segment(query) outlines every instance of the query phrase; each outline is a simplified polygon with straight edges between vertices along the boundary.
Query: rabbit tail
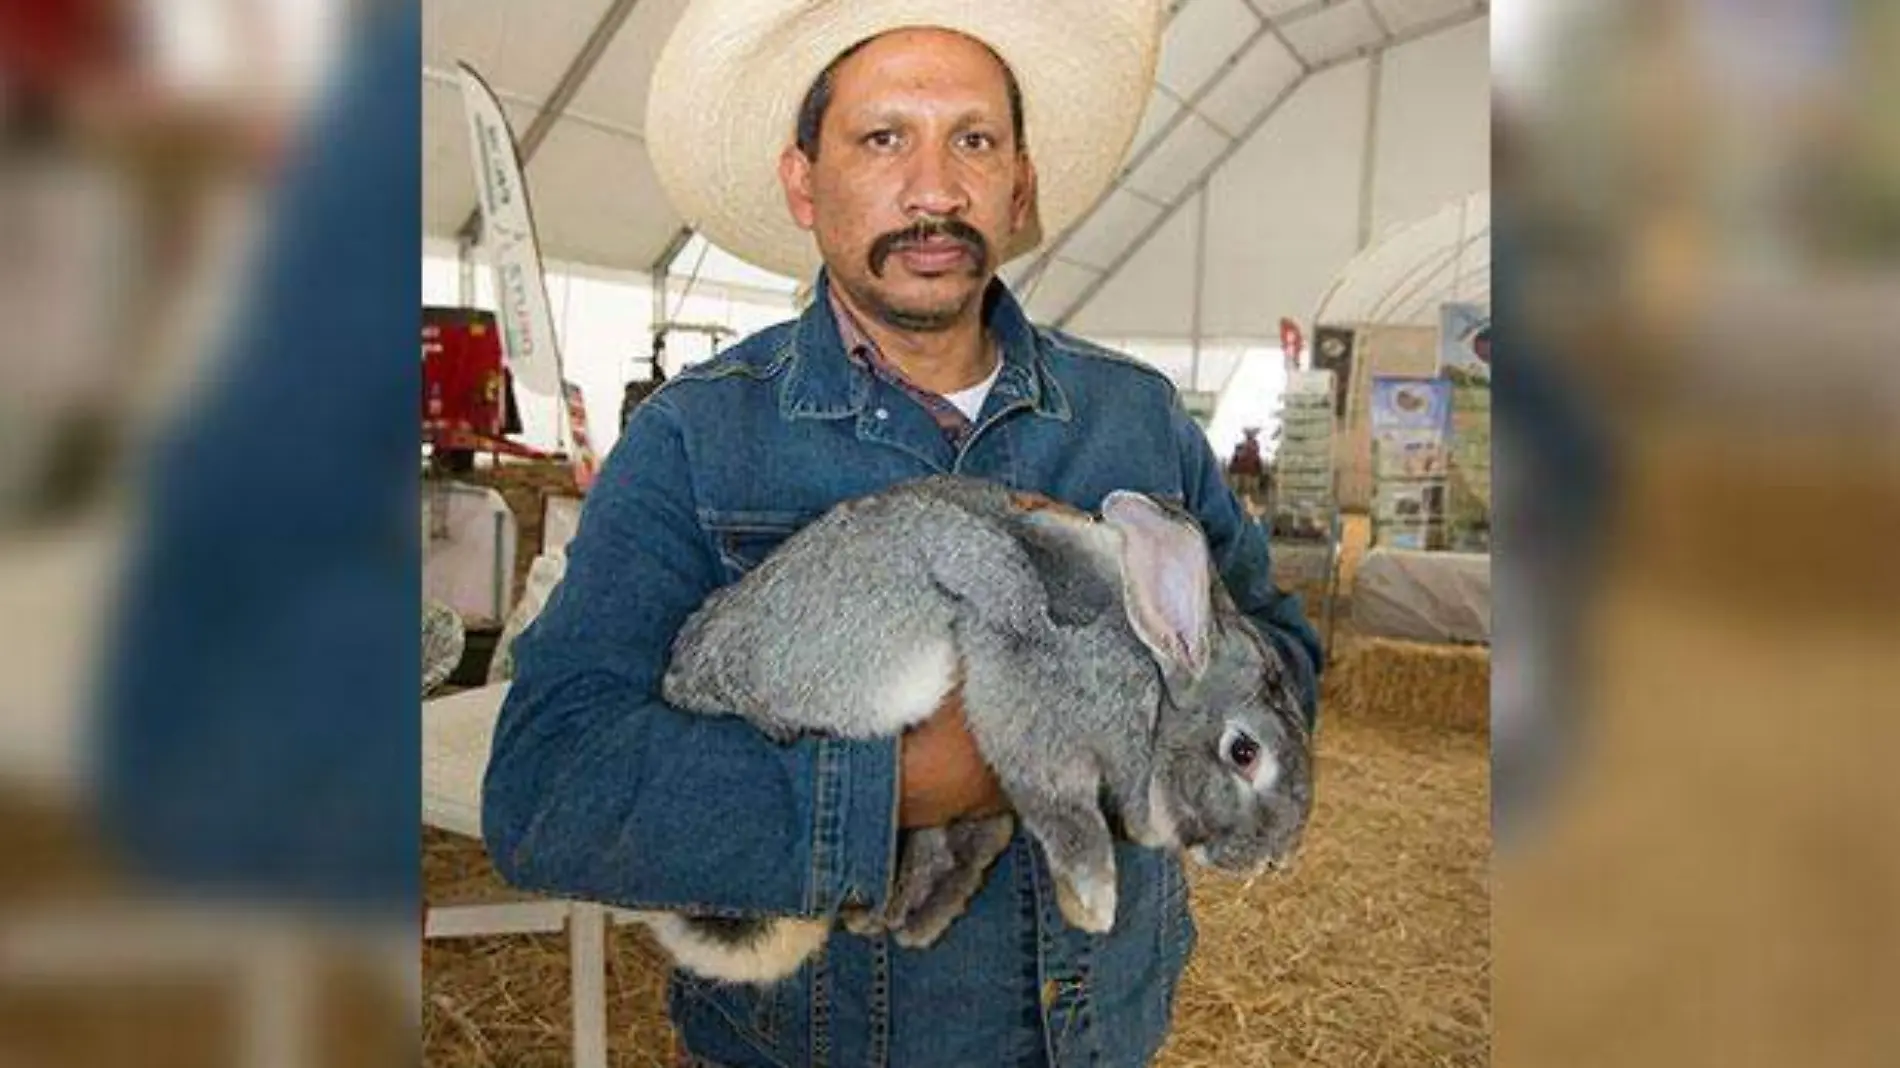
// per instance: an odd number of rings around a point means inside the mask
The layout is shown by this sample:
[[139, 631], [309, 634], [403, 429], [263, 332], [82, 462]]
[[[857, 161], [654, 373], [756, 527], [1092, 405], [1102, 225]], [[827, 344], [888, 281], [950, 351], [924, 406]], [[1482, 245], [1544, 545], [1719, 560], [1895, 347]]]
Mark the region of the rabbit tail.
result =
[[680, 968], [700, 976], [722, 982], [772, 983], [790, 976], [828, 941], [829, 923], [824, 920], [779, 918], [728, 919], [685, 916], [673, 913], [643, 913], [640, 917]]

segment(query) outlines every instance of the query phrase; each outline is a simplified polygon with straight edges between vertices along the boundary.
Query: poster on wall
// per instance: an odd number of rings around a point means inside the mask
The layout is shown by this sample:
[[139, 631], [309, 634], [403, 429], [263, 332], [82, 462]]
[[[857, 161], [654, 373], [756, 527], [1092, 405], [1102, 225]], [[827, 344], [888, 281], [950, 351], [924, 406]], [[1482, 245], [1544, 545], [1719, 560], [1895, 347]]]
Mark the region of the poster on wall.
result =
[[1375, 454], [1375, 479], [1409, 479], [1442, 478], [1448, 474], [1451, 463], [1450, 449], [1444, 435], [1428, 430], [1389, 430], [1379, 434]]
[[1335, 417], [1343, 420], [1346, 415], [1347, 391], [1350, 384], [1354, 351], [1354, 333], [1351, 329], [1322, 325], [1314, 330], [1313, 369], [1331, 371], [1334, 377]]
[[1441, 306], [1440, 353], [1440, 373], [1455, 385], [1490, 384], [1490, 312], [1479, 305], [1464, 303], [1448, 303]]
[[1491, 328], [1489, 311], [1478, 305], [1453, 303], [1441, 307], [1440, 353], [1442, 373], [1451, 386], [1451, 426], [1450, 489], [1447, 520], [1450, 547], [1457, 551], [1488, 552], [1490, 541], [1491, 486], [1490, 458]]
[[1430, 550], [1444, 548], [1452, 398], [1451, 382], [1444, 378], [1423, 378], [1379, 375], [1371, 380], [1369, 419], [1372, 437], [1374, 488], [1372, 507], [1374, 545], [1401, 549]]
[[1443, 379], [1396, 376], [1375, 376], [1372, 385], [1370, 420], [1375, 436], [1387, 432], [1433, 432], [1442, 437], [1448, 432], [1451, 394], [1450, 383]]

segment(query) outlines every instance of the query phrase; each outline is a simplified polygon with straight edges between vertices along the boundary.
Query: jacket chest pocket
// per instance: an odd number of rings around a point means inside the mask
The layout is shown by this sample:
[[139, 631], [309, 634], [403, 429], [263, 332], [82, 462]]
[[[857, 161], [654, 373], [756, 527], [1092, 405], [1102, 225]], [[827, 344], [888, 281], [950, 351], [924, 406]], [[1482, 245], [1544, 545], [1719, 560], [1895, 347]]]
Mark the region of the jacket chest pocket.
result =
[[701, 514], [701, 523], [719, 558], [728, 582], [736, 581], [754, 569], [793, 534], [815, 517], [795, 512], [720, 512]]

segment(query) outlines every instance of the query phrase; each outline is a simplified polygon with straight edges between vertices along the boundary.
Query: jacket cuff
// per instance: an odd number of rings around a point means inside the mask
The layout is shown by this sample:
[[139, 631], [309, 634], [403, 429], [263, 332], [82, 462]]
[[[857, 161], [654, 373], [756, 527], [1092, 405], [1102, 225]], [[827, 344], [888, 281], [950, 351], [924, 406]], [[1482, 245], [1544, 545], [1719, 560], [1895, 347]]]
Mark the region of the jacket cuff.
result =
[[888, 898], [895, 865], [898, 823], [899, 783], [899, 739], [861, 741], [826, 738], [818, 741], [816, 786], [817, 792], [813, 848], [812, 911], [830, 916], [845, 906], [880, 908]]

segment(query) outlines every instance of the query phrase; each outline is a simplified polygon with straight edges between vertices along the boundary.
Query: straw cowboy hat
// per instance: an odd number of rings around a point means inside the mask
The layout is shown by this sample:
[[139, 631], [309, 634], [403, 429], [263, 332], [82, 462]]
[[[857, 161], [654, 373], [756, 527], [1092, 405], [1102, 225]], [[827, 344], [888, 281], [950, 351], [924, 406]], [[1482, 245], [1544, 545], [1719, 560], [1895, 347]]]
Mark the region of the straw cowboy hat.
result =
[[1152, 86], [1164, 15], [1160, 0], [692, 0], [663, 49], [653, 73], [646, 122], [646, 146], [660, 181], [685, 222], [717, 245], [760, 267], [801, 280], [809, 279], [821, 262], [814, 240], [791, 220], [777, 174], [778, 156], [793, 139], [797, 109], [812, 83], [833, 59], [852, 45], [892, 29], [925, 26], [955, 30], [985, 43], [1009, 65], [1022, 89], [1026, 141], [1038, 173], [1039, 203], [1030, 225], [1004, 250], [1003, 261], [1015, 258], [1078, 220], [1103, 194], [1132, 141]]

